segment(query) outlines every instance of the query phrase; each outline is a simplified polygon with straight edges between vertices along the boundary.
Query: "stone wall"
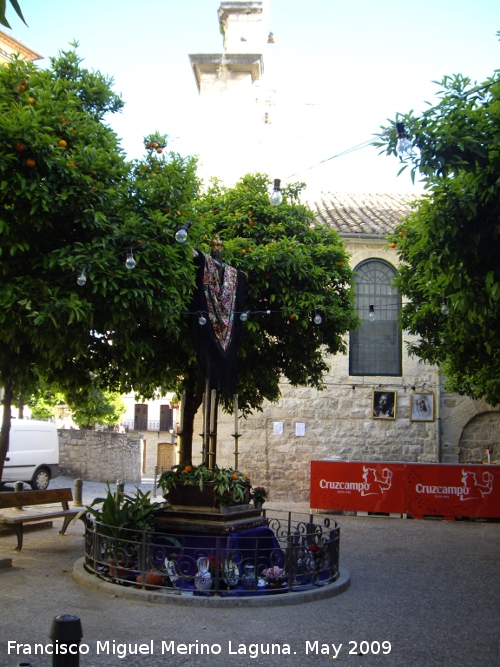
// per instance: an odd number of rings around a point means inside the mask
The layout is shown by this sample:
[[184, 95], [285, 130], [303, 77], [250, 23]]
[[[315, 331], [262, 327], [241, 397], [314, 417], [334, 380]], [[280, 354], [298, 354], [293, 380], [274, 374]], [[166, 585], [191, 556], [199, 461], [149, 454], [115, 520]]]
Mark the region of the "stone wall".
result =
[[61, 475], [90, 481], [115, 483], [117, 479], [122, 479], [127, 483], [139, 483], [141, 479], [141, 442], [139, 438], [120, 433], [109, 431], [100, 432], [96, 431], [69, 429], [58, 430], [60, 451], [60, 471]]

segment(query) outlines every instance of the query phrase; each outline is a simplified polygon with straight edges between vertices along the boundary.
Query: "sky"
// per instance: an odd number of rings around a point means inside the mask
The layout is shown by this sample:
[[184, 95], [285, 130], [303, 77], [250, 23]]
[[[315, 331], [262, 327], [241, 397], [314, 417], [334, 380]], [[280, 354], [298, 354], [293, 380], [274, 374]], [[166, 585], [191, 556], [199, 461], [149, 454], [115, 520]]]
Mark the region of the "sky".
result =
[[[445, 75], [460, 73], [479, 83], [492, 74], [500, 63], [500, 43], [495, 33], [500, 30], [500, 1], [493, 0], [270, 0], [271, 28], [275, 38], [272, 55], [275, 83], [284, 99], [291, 101], [290, 123], [295, 127], [282, 154], [281, 173], [276, 174], [276, 160], [264, 159], [258, 170], [286, 181], [300, 180], [330, 192], [419, 192], [421, 184], [412, 185], [408, 172], [397, 177], [400, 166], [396, 158], [378, 155], [378, 150], [370, 146], [341, 157], [333, 157], [370, 139], [398, 112], [421, 112], [437, 101], [438, 82]], [[109, 120], [130, 159], [141, 157], [144, 135], [157, 130], [170, 136], [170, 148], [185, 155], [199, 152], [200, 109], [198, 92], [187, 54], [223, 53], [217, 13], [221, 0], [88, 0], [84, 2], [73, 0], [19, 0], [29, 28], [25, 27], [8, 4], [7, 15], [14, 35], [36, 51], [50, 58], [77, 39], [84, 66], [114, 78], [114, 90], [121, 95], [125, 103], [124, 111]], [[221, 152], [229, 140], [220, 136]], [[42, 68], [50, 63], [47, 59], [37, 62]]]

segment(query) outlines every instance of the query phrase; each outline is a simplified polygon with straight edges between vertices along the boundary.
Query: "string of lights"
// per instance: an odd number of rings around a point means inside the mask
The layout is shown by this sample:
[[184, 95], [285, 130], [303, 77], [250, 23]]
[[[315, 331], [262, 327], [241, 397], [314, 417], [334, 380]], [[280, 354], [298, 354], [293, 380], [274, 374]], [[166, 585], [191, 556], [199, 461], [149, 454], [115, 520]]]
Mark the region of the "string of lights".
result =
[[[290, 179], [315, 168], [322, 164], [375, 144], [384, 132], [333, 155], [303, 169], [287, 176], [286, 180]], [[396, 147], [396, 152], [402, 161], [414, 155], [414, 147], [406, 132], [404, 123], [396, 122], [396, 130], [398, 139]], [[137, 241], [134, 245], [127, 247], [125, 265], [131, 270], [135, 268], [136, 262], [134, 255], [134, 250], [143, 249], [145, 244]], [[281, 188], [281, 179], [274, 179], [273, 189], [269, 198], [271, 205], [278, 206], [282, 203], [283, 199]], [[471, 89], [458, 96], [463, 99], [486, 90], [495, 85], [499, 81], [492, 81]], [[180, 243], [185, 243], [188, 238], [188, 232], [193, 222], [186, 221], [175, 234], [175, 239]], [[77, 284], [82, 287], [86, 284], [90, 265], [83, 267], [77, 278]], [[170, 229], [154, 237], [150, 242], [156, 241], [171, 233]], [[443, 299], [442, 314], [449, 314], [449, 309]], [[430, 109], [421, 113], [421, 118], [425, 118], [434, 112]], [[374, 310], [370, 304], [369, 317], [370, 321], [374, 319]]]
[[[315, 168], [322, 164], [375, 144], [376, 140], [388, 132], [386, 131], [381, 134], [377, 134], [373, 137], [322, 160], [299, 171], [286, 176], [286, 180], [290, 179]], [[398, 121], [395, 125], [398, 139], [396, 147], [396, 152], [402, 161], [414, 155], [414, 147], [406, 132], [404, 123]], [[274, 179], [273, 190], [269, 198], [271, 205], [278, 206], [283, 202], [283, 196], [281, 189], [281, 179]], [[475, 94], [482, 92], [490, 88], [499, 81], [495, 80], [475, 87], [460, 94], [454, 93], [463, 100]], [[127, 248], [127, 253], [125, 263], [127, 267], [132, 270], [137, 265], [134, 256], [134, 250], [144, 246], [142, 242]], [[183, 243], [187, 242], [189, 228], [193, 224], [188, 220], [175, 234], [176, 241]], [[84, 286], [87, 281], [89, 266], [84, 266], [76, 281], [79, 286]], [[420, 118], [425, 118], [433, 113], [433, 108], [421, 113]], [[149, 241], [157, 241], [172, 231], [168, 230]], [[449, 309], [443, 299], [442, 313], [448, 315]], [[372, 306], [370, 306], [370, 319], [373, 319], [373, 313]]]

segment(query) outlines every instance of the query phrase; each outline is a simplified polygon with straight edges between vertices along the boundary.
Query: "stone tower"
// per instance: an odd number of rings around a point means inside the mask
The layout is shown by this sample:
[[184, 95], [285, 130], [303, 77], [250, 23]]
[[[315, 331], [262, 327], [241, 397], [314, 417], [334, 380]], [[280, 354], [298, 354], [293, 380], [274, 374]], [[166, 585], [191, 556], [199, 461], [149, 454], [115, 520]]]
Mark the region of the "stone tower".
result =
[[269, 0], [221, 2], [218, 11], [219, 26], [223, 39], [223, 52], [216, 54], [189, 54], [190, 61], [200, 96], [196, 125], [192, 130], [196, 133], [201, 175], [206, 179], [215, 175], [228, 184], [232, 184], [246, 173], [253, 171], [267, 171], [262, 155], [264, 142], [262, 135], [269, 116], [268, 108], [270, 95], [264, 72], [264, 65], [267, 60], [268, 49], [273, 48], [273, 38], [270, 29]]

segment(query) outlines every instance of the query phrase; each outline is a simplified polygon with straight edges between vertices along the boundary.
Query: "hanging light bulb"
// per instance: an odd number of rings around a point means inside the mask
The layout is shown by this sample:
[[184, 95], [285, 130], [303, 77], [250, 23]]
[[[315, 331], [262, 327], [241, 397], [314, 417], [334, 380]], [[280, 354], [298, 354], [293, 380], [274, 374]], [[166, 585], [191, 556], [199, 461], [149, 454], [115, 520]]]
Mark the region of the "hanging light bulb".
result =
[[203, 314], [201, 313], [199, 313], [199, 317], [198, 321], [200, 326], [204, 326], [205, 325], [207, 321]]
[[273, 191], [269, 199], [271, 205], [275, 206], [279, 206], [283, 200], [283, 196], [281, 192], [280, 183], [280, 179], [275, 179], [274, 184]]
[[447, 304], [445, 299], [443, 299], [441, 307], [441, 313], [446, 316], [449, 315], [450, 311], [449, 307]]
[[248, 319], [249, 311], [245, 311], [240, 314], [240, 319], [242, 322], [246, 322]]
[[127, 257], [125, 263], [126, 267], [129, 269], [133, 269], [136, 265], [136, 260], [134, 259], [133, 252], [131, 247], [127, 248]]
[[374, 309], [374, 305], [369, 305], [369, 310], [368, 319], [370, 322], [374, 322], [376, 319], [375, 311]]
[[318, 310], [317, 309], [315, 311], [314, 322], [317, 326], [318, 325], [322, 323], [322, 318]]
[[188, 237], [188, 231], [192, 224], [189, 220], [176, 232], [175, 236], [175, 240], [180, 243], [185, 243]]
[[87, 274], [86, 267], [83, 267], [83, 268], [80, 275], [79, 275], [77, 279], [77, 283], [79, 286], [83, 286], [86, 284], [87, 278]]
[[404, 123], [396, 123], [396, 128], [397, 132], [398, 140], [396, 147], [397, 154], [402, 160], [410, 157], [413, 151], [413, 145], [409, 139], [405, 131]]

